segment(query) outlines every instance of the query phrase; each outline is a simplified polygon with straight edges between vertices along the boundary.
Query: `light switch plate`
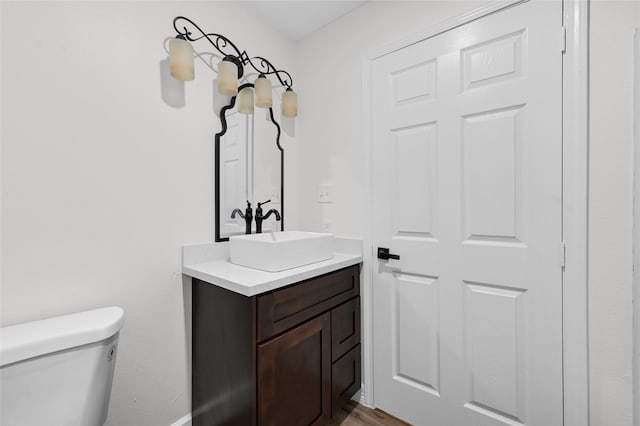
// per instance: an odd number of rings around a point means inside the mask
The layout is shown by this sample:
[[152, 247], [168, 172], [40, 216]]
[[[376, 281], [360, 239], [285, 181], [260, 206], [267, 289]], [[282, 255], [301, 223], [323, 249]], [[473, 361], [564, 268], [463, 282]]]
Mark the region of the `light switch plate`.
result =
[[270, 193], [271, 191], [270, 199], [271, 199], [273, 203], [280, 203], [280, 188], [277, 186], [273, 186], [272, 185]]
[[320, 184], [322, 185], [318, 185], [318, 203], [332, 203], [333, 201], [333, 185], [329, 184]]

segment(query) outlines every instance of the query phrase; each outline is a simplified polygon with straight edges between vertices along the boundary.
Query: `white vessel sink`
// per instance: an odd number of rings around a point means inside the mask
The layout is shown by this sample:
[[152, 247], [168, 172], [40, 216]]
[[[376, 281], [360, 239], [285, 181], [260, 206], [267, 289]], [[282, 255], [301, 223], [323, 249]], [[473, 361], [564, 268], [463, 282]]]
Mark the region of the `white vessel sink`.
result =
[[296, 231], [282, 231], [284, 232], [266, 233], [234, 236], [230, 237], [230, 259], [232, 263], [243, 266], [270, 272], [282, 271], [333, 258], [333, 234]]

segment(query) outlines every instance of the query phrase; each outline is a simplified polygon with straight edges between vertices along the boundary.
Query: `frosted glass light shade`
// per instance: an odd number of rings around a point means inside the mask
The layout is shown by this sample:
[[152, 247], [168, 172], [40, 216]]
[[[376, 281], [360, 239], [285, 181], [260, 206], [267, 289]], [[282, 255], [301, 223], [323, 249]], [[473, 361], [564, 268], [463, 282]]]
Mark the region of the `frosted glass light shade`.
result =
[[256, 79], [255, 84], [255, 104], [259, 107], [266, 108], [270, 108], [272, 105], [272, 86], [271, 81], [262, 74]]
[[226, 95], [232, 96], [237, 95], [238, 91], [238, 68], [236, 64], [230, 61], [222, 60], [218, 65], [218, 86], [220, 92]]
[[245, 114], [249, 114], [253, 113], [254, 109], [254, 93], [253, 89], [249, 87], [246, 87], [240, 91], [238, 95], [238, 112]]
[[175, 38], [169, 41], [169, 51], [170, 73], [173, 77], [181, 81], [190, 81], [194, 79], [194, 53], [192, 45], [186, 40], [178, 38]]
[[296, 117], [298, 113], [298, 109], [297, 94], [290, 87], [282, 94], [282, 112], [283, 116], [288, 117]]

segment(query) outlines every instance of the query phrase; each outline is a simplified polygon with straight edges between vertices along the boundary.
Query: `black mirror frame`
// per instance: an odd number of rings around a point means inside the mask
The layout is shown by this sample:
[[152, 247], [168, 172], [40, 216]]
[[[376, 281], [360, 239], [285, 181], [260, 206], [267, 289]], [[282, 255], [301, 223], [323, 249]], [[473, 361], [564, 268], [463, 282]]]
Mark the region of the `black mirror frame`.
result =
[[[215, 242], [220, 242], [229, 241], [229, 237], [221, 237], [220, 232], [220, 164], [219, 160], [220, 154], [220, 139], [226, 133], [227, 129], [226, 112], [235, 106], [237, 96], [233, 96], [230, 100], [229, 104], [221, 108], [220, 112], [221, 130], [215, 136], [214, 152], [215, 160], [215, 202]], [[280, 173], [281, 177], [280, 188], [280, 218], [280, 229], [284, 232], [284, 150], [280, 143], [281, 129], [279, 124], [274, 117], [273, 109], [271, 106], [269, 110], [271, 122], [275, 125], [277, 131], [276, 138], [276, 146], [280, 152]], [[247, 87], [254, 87], [253, 83], [247, 83], [242, 85], [238, 89], [238, 93], [243, 89]]]

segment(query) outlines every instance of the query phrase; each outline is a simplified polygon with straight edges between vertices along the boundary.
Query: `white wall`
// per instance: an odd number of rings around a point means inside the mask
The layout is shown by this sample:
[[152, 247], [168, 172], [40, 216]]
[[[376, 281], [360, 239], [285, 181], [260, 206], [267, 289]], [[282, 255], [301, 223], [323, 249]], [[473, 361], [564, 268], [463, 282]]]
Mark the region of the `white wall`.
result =
[[[160, 62], [166, 58], [165, 39], [175, 35], [171, 22], [176, 15], [190, 16], [206, 29], [224, 34], [251, 54], [263, 56], [295, 75], [292, 44], [251, 14], [243, 3], [192, 2], [2, 2], [2, 34], [1, 129], [2, 250], [1, 323], [5, 325], [108, 305], [121, 305], [125, 310], [125, 324], [121, 334], [108, 425], [169, 425], [190, 411], [190, 366], [180, 257], [182, 244], [213, 240], [213, 135], [219, 128], [212, 101], [214, 73], [197, 60], [195, 81], [186, 84], [186, 106], [179, 108], [170, 107], [162, 100]], [[289, 222], [295, 222], [295, 182], [291, 183]], [[205, 44], [196, 44], [196, 50], [213, 51]], [[283, 141], [294, 152], [290, 138]]]
[[[297, 81], [299, 81], [299, 117], [297, 139], [299, 146], [299, 167], [302, 172], [299, 183], [299, 194], [300, 226], [307, 230], [324, 230], [324, 222], [331, 222], [331, 231], [341, 236], [362, 237], [363, 233], [363, 201], [362, 100], [362, 59], [365, 52], [414, 33], [449, 18], [463, 13], [481, 5], [482, 1], [372, 1], [298, 42], [296, 46]], [[317, 204], [317, 186], [324, 183], [331, 183], [333, 187], [333, 203], [328, 205]]]
[[632, 238], [633, 126], [633, 29], [640, 24], [640, 3], [629, 1], [594, 1], [591, 5], [590, 34], [590, 151], [589, 175], [589, 301], [590, 411], [592, 425], [619, 426], [632, 425]]
[[[594, 1], [591, 8], [591, 61], [590, 194], [589, 297], [591, 408], [592, 426], [627, 426], [631, 424], [632, 402], [632, 323], [631, 286], [632, 120], [632, 30], [640, 18], [640, 3], [629, 1]], [[367, 51], [479, 6], [482, 2], [430, 2], [371, 2], [297, 43], [298, 80], [302, 82], [300, 100], [301, 119], [298, 132], [300, 169], [305, 171], [300, 180], [300, 223], [306, 230], [322, 230], [324, 222], [329, 222], [337, 234], [358, 237], [363, 236], [362, 121], [362, 56]], [[334, 183], [334, 203], [325, 207], [317, 203], [316, 187], [323, 182]]]
[[634, 361], [634, 426], [640, 426], [640, 306], [639, 302], [640, 294], [640, 27], [635, 29], [634, 82], [634, 174], [635, 178], [634, 183], [634, 275]]

